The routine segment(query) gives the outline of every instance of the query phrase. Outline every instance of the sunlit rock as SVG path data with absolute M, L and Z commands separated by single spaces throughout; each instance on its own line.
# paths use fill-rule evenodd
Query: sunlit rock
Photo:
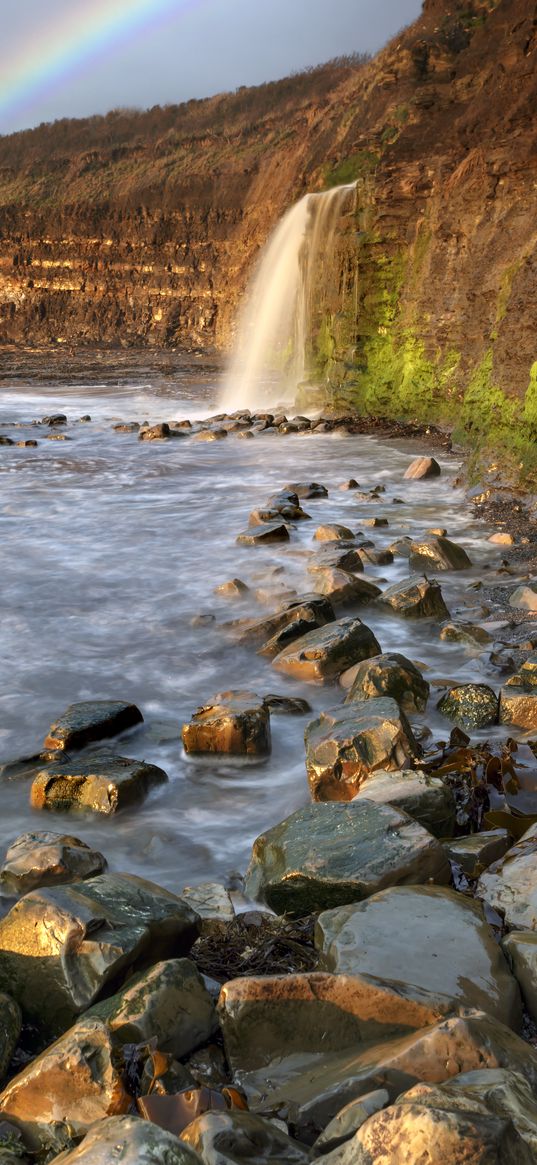
M 200 917 L 200 933 L 205 934 L 221 933 L 229 923 L 233 921 L 236 916 L 228 890 L 220 883 L 207 882 L 188 887 L 184 887 L 181 892 L 181 897 Z
M 381 649 L 372 631 L 357 618 L 347 617 L 306 634 L 275 657 L 272 664 L 276 669 L 310 682 L 336 679 L 339 674 L 355 663 L 380 653 Z
M 385 1089 L 376 1089 L 363 1095 L 345 1106 L 330 1122 L 314 1143 L 314 1150 L 316 1155 L 323 1155 L 328 1153 L 351 1138 L 372 1114 L 385 1107 L 389 1101 L 389 1095 Z
M 441 472 L 440 466 L 435 458 L 422 456 L 415 459 L 408 467 L 404 474 L 404 479 L 416 479 L 416 480 L 439 476 Z
M 314 801 L 351 801 L 356 795 L 367 776 L 376 769 L 390 769 L 399 770 L 421 754 L 407 719 L 394 700 L 385 697 L 341 705 L 323 712 L 307 726 L 305 733 L 306 755 L 306 766 L 311 794 Z
M 76 758 L 60 755 L 57 760 L 38 773 L 31 786 L 30 801 L 33 808 L 60 812 L 78 810 L 88 810 L 109 815 L 143 800 L 151 790 L 168 781 L 167 774 L 157 766 L 139 760 L 101 752 L 90 755 L 84 753 Z
M 319 593 L 327 595 L 335 605 L 364 605 L 370 602 L 381 594 L 381 590 L 377 585 L 362 577 L 358 577 L 344 570 L 328 565 L 324 565 L 315 572 L 314 583 L 315 590 Z
M 0 889 L 4 894 L 18 896 L 40 886 L 76 881 L 95 876 L 103 872 L 107 864 L 104 856 L 75 837 L 49 832 L 36 832 L 21 835 L 9 846 L 4 863 L 0 871 Z
M 500 691 L 499 714 L 499 723 L 510 725 L 525 729 L 537 729 L 537 688 L 528 691 L 526 687 L 504 686 Z
M 363 662 L 357 667 L 353 683 L 346 698 L 346 703 L 380 697 L 392 697 L 405 713 L 412 713 L 423 711 L 426 706 L 430 690 L 429 685 L 416 665 L 404 656 L 396 653 L 377 656 Z
M 498 723 L 498 696 L 487 684 L 469 683 L 456 685 L 447 691 L 438 702 L 437 706 L 440 712 L 450 720 L 464 728 L 474 729 L 486 727 Z
M 502 915 L 509 928 L 533 930 L 537 930 L 537 825 L 533 825 L 502 859 L 496 862 L 481 876 L 477 885 L 477 894 Z
M 230 1111 L 226 1112 L 207 1112 L 188 1125 L 181 1134 L 181 1141 L 199 1153 L 204 1165 L 307 1165 L 311 1156 L 306 1148 L 295 1141 L 273 1123 L 249 1112 Z
M 211 702 L 199 708 L 182 730 L 183 745 L 187 753 L 225 753 L 235 755 L 260 756 L 269 755 L 271 748 L 270 721 L 269 710 L 260 697 L 249 691 L 236 690 L 218 693 Z
M 236 539 L 236 543 L 253 546 L 271 542 L 280 542 L 289 540 L 289 528 L 284 521 L 274 521 L 254 526 L 239 534 Z
M 416 541 L 412 543 L 409 561 L 410 569 L 418 571 L 436 570 L 447 571 L 455 571 L 467 569 L 472 565 L 471 561 L 465 550 L 445 537 L 435 536 L 420 541 Z
M 318 527 L 314 534 L 314 539 L 320 542 L 338 541 L 345 540 L 352 540 L 354 536 L 353 531 L 349 528 L 340 524 L 333 523 L 331 524 L 324 524 Z
M 414 575 L 391 586 L 384 591 L 378 602 L 389 607 L 396 613 L 405 618 L 424 618 L 449 619 L 449 612 L 443 599 L 440 586 L 436 581 Z

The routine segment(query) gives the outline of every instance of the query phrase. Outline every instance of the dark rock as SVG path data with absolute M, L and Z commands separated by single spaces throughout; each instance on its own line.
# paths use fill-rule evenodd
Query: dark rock
M 172 434 L 169 426 L 166 422 L 147 427 L 140 428 L 139 433 L 139 440 L 147 441 L 169 439 Z
M 372 631 L 357 618 L 348 617 L 326 625 L 303 636 L 275 657 L 272 664 L 276 669 L 307 681 L 332 680 L 353 664 L 381 653 L 381 649 Z
M 313 482 L 309 483 L 305 482 L 297 482 L 299 483 L 288 484 L 285 488 L 295 493 L 300 498 L 312 499 L 313 498 L 324 498 L 328 496 L 328 490 L 321 484 Z
M 406 769 L 402 771 L 395 770 L 391 771 L 377 770 L 363 780 L 356 797 L 392 805 L 407 814 L 437 837 L 450 837 L 453 831 L 456 819 L 456 802 L 452 789 L 439 778 L 433 777 L 423 771 Z
M 293 1165 L 307 1165 L 311 1155 L 307 1149 L 293 1140 L 273 1123 L 249 1112 L 232 1110 L 228 1112 L 208 1112 L 196 1118 L 181 1134 L 181 1141 L 196 1151 L 205 1165 Z
M 311 713 L 311 706 L 306 699 L 269 694 L 264 697 L 264 702 L 270 711 L 271 715 L 278 714 L 283 714 L 302 715 L 307 713 Z
M 119 423 L 112 426 L 115 432 L 122 433 L 132 433 L 139 432 L 140 428 L 139 423 L 135 422 L 131 422 L 127 423 Z
M 114 736 L 143 721 L 143 716 L 137 707 L 133 704 L 120 701 L 87 701 L 70 705 L 51 727 L 44 741 L 44 749 L 63 749 L 68 750 L 79 749 L 93 741 Z
M 386 696 L 395 700 L 404 712 L 411 713 L 424 711 L 427 703 L 430 687 L 417 667 L 408 659 L 402 655 L 394 653 L 371 658 L 358 665 L 353 683 L 346 698 L 346 703 Z
M 292 623 L 299 622 L 305 622 L 318 628 L 335 621 L 335 615 L 333 607 L 328 598 L 314 594 L 305 594 L 285 603 L 283 609 L 271 615 L 258 618 L 241 625 L 238 631 L 238 637 L 241 642 L 255 645 L 271 639 Z
M 491 688 L 484 684 L 476 684 L 470 683 L 453 686 L 438 702 L 437 706 L 444 716 L 464 728 L 482 728 L 498 722 L 498 697 Z
M 395 584 L 384 591 L 378 602 L 388 606 L 396 613 L 405 618 L 423 618 L 432 617 L 438 619 L 449 619 L 449 613 L 442 596 L 441 588 L 436 581 L 415 575 Z
M 327 595 L 335 605 L 364 605 L 370 602 L 381 594 L 381 589 L 363 577 L 358 578 L 344 570 L 326 565 L 319 568 L 315 573 L 314 587 L 317 592 Z
M 289 540 L 289 529 L 285 522 L 277 522 L 276 521 L 253 527 L 239 534 L 236 539 L 237 543 L 247 545 L 256 545 L 271 542 L 280 542 Z
M 321 573 L 328 567 L 336 568 L 349 572 L 359 572 L 363 570 L 362 555 L 354 546 L 348 543 L 343 544 L 330 542 L 322 545 L 308 560 L 307 569 L 310 574 Z

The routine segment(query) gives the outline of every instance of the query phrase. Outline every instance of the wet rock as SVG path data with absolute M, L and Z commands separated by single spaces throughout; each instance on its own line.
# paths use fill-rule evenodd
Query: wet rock
M 345 526 L 337 524 L 325 524 L 317 527 L 314 535 L 314 539 L 321 542 L 344 540 L 352 540 L 354 536 L 352 530 Z
M 9 846 L 4 863 L 0 871 L 0 890 L 7 895 L 19 896 L 37 887 L 82 880 L 101 874 L 107 866 L 104 856 L 91 848 L 78 838 L 51 832 L 34 832 L 21 835 Z
M 33 1126 L 60 1121 L 68 1122 L 75 1134 L 82 1134 L 96 1121 L 108 1116 L 128 1112 L 130 1099 L 124 1088 L 120 1071 L 115 1067 L 111 1034 L 104 1023 L 97 1019 L 83 1018 L 11 1080 L 0 1094 L 0 1113 L 9 1118 L 21 1119 L 31 1131 Z
M 514 590 L 509 599 L 509 604 L 511 607 L 533 611 L 537 611 L 537 589 L 530 585 L 521 585 Z
M 519 984 L 526 1007 L 533 1020 L 537 1022 L 537 934 L 533 931 L 514 931 L 503 940 L 503 949 L 512 967 L 513 972 Z
M 451 861 L 456 862 L 469 877 L 477 878 L 482 871 L 503 857 L 511 847 L 513 842 L 507 830 L 503 829 L 495 829 L 465 836 L 451 838 L 446 844 L 446 850 Z
M 188 1060 L 188 1070 L 197 1084 L 203 1087 L 213 1088 L 224 1085 L 229 1085 L 231 1081 L 223 1050 L 219 1045 L 209 1044 L 193 1053 Z
M 521 666 L 519 670 L 520 679 L 524 687 L 531 689 L 537 687 L 537 652 L 531 651 Z
M 256 588 L 255 593 L 255 598 L 257 602 L 273 607 L 279 602 L 285 602 L 296 597 L 296 591 L 292 588 L 284 583 L 275 582 L 263 587 Z
M 169 439 L 172 435 L 169 425 L 166 422 L 146 427 L 141 427 L 139 431 L 139 440 L 148 441 Z
M 367 776 L 376 769 L 400 769 L 421 753 L 407 719 L 393 699 L 380 698 L 339 706 L 323 712 L 307 726 L 305 733 L 307 775 L 313 801 L 352 801 Z
M 189 624 L 193 627 L 204 627 L 213 625 L 216 621 L 216 618 L 214 614 L 209 612 L 201 612 L 192 617 Z
M 522 929 L 537 930 L 537 825 L 532 825 L 518 843 L 511 848 L 503 858 L 493 864 L 479 879 L 476 893 L 503 916 L 508 927 L 517 930 Z
M 362 546 L 360 552 L 364 560 L 374 565 L 387 565 L 393 563 L 394 555 L 389 549 L 377 549 L 366 546 Z
M 305 520 L 309 520 L 310 516 L 298 505 L 282 502 L 272 507 L 261 509 L 256 509 L 251 512 L 249 518 L 249 526 L 257 526 L 276 521 L 282 518 L 287 522 Z
M 301 715 L 311 713 L 312 709 L 308 701 L 304 699 L 296 697 L 290 697 L 272 694 L 264 696 L 264 702 L 270 711 L 271 715 L 278 714 L 282 714 Z
M 440 633 L 440 639 L 449 642 L 455 642 L 459 643 L 480 649 L 488 644 L 492 641 L 492 637 L 485 629 L 474 623 L 454 622 L 450 622 L 441 628 Z
M 199 917 L 177 896 L 146 880 L 128 874 L 105 874 L 84 882 L 36 890 L 25 895 L 0 922 L 0 986 L 20 1003 L 25 1017 L 37 1022 L 42 1029 L 56 1033 L 65 1029 L 79 1013 L 96 1001 L 107 984 L 131 967 L 138 968 L 148 961 L 181 956 L 188 952 L 199 931 Z
M 63 425 L 67 423 L 67 416 L 62 413 L 48 415 L 43 417 L 39 423 L 51 427 Z
M 278 510 L 282 507 L 290 506 L 299 507 L 299 499 L 298 494 L 291 489 L 285 488 L 272 495 L 268 500 L 268 506 Z
M 0 446 L 15 446 L 15 441 L 11 438 L 4 434 L 0 434 Z
M 423 618 L 432 617 L 438 619 L 448 619 L 450 614 L 444 602 L 439 584 L 434 580 L 414 575 L 391 586 L 384 591 L 378 602 L 388 606 L 397 614 L 406 618 Z
M 285 522 L 274 521 L 253 527 L 239 534 L 236 539 L 236 543 L 247 545 L 256 545 L 271 542 L 280 542 L 289 540 L 289 529 Z
M 348 491 L 357 489 L 361 488 L 359 484 L 354 478 L 350 478 L 339 486 L 339 490 Z
M 416 571 L 439 570 L 446 571 L 455 571 L 467 569 L 472 565 L 471 561 L 464 549 L 446 538 L 438 536 L 429 538 L 419 542 L 412 542 L 411 551 L 409 560 L 410 568 Z
M 390 804 L 408 814 L 436 837 L 449 837 L 454 830 L 456 814 L 456 804 L 453 792 L 440 778 L 433 777 L 419 770 L 389 771 L 378 770 L 365 778 L 360 787 L 357 796 L 385 804 Z
M 139 423 L 135 422 L 131 422 L 127 423 L 117 423 L 112 426 L 113 430 L 119 433 L 130 433 L 139 432 L 140 428 Z
M 362 902 L 321 913 L 316 926 L 316 945 L 320 952 L 320 969 L 340 974 L 363 976 L 368 982 L 382 985 L 388 979 L 390 987 L 404 999 L 411 999 L 447 1014 L 470 1008 L 486 1011 L 510 1027 L 520 1030 L 522 1014 L 518 986 L 485 918 L 481 904 L 445 887 L 400 885 L 386 889 Z M 456 960 L 451 954 L 455 948 L 457 952 Z
M 193 439 L 194 441 L 203 442 L 212 442 L 224 439 L 227 435 L 227 430 L 224 428 L 216 428 L 214 429 L 203 429 L 194 434 Z
M 319 568 L 315 573 L 314 585 L 317 592 L 328 596 L 335 605 L 364 605 L 370 602 L 381 594 L 381 588 L 362 577 L 358 578 L 344 570 L 325 565 Z
M 411 552 L 412 540 L 409 536 L 404 536 L 395 540 L 388 548 L 395 557 L 409 558 Z
M 216 694 L 212 702 L 198 709 L 188 724 L 183 725 L 182 734 L 183 745 L 187 753 L 202 753 L 213 752 L 237 755 L 260 756 L 268 755 L 271 750 L 270 719 L 269 711 L 261 698 L 251 691 L 232 690 Z
M 414 479 L 416 480 L 439 476 L 441 472 L 438 462 L 432 457 L 418 457 L 408 467 L 404 474 L 404 479 Z
M 33 448 L 38 447 L 38 443 L 36 440 L 28 439 L 20 441 L 16 442 L 17 447 L 29 448 Z
M 76 1148 L 55 1158 L 53 1165 L 110 1165 L 117 1160 L 123 1165 L 201 1165 L 201 1160 L 194 1151 L 175 1136 L 150 1122 L 131 1115 L 125 1115 L 98 1121 Z
M 241 642 L 254 645 L 265 643 L 273 638 L 293 623 L 308 623 L 313 628 L 318 628 L 335 621 L 335 615 L 333 607 L 328 598 L 314 594 L 307 594 L 285 602 L 283 609 L 269 616 L 263 616 L 240 625 L 238 632 L 238 637 Z
M 450 872 L 442 845 L 414 821 L 392 807 L 361 800 L 348 803 L 316 803 L 299 810 L 255 840 L 245 884 L 247 894 L 254 900 L 262 900 L 277 913 L 287 913 L 298 916 L 360 900 L 389 885 L 407 883 L 420 883 L 431 879 L 440 883 L 449 882 Z
M 216 587 L 213 593 L 228 598 L 242 598 L 250 593 L 250 589 L 240 578 L 234 578 Z
M 205 1165 L 270 1165 L 307 1165 L 310 1155 L 307 1149 L 293 1140 L 272 1122 L 248 1112 L 230 1111 L 226 1112 L 208 1112 L 199 1117 L 183 1130 L 180 1143 L 185 1143 L 199 1154 Z
M 328 490 L 322 484 L 314 482 L 297 482 L 299 483 L 288 484 L 285 488 L 290 491 L 295 493 L 300 498 L 306 499 L 319 498 L 324 498 L 328 496 Z
M 357 618 L 347 617 L 307 633 L 275 657 L 272 665 L 278 670 L 309 682 L 332 680 L 354 663 L 381 653 L 381 648 L 372 631 Z
M 88 1014 L 103 1020 L 113 1034 L 114 1044 L 141 1044 L 155 1039 L 159 1051 L 169 1053 L 178 1058 L 182 1058 L 210 1039 L 217 1026 L 216 1014 L 213 1002 L 194 963 L 186 958 L 159 962 L 129 981 L 119 993 L 93 1006 Z
M 243 430 L 236 433 L 237 438 L 244 439 L 254 439 L 255 434 L 249 430 Z
M 318 551 L 311 555 L 307 564 L 308 573 L 322 572 L 327 566 L 351 572 L 363 571 L 362 554 L 355 547 L 345 543 L 341 545 L 333 542 L 322 544 Z
M 118 735 L 135 725 L 143 721 L 143 716 L 137 707 L 133 704 L 120 701 L 87 701 L 71 704 L 51 727 L 44 741 L 44 749 L 78 750 L 92 742 Z
M 371 1115 L 385 1107 L 389 1102 L 389 1095 L 385 1089 L 378 1089 L 365 1094 L 347 1105 L 338 1113 L 316 1140 L 314 1146 L 315 1155 L 323 1155 L 330 1152 L 352 1137 Z
M 513 545 L 515 541 L 513 535 L 507 532 L 498 531 L 491 535 L 487 540 L 491 543 L 499 545 Z
M 509 724 L 526 729 L 537 729 L 537 689 L 529 693 L 525 688 L 505 686 L 500 690 L 499 715 L 499 723 L 504 724 Z
M 430 690 L 429 685 L 417 667 L 408 659 L 402 655 L 394 653 L 381 655 L 365 661 L 358 665 L 353 683 L 346 698 L 346 703 L 387 696 L 395 700 L 406 713 L 422 712 L 426 706 Z
M 324 622 L 320 624 L 316 614 L 311 611 L 304 611 L 304 617 L 299 617 L 298 614 L 265 643 L 262 647 L 258 649 L 258 653 L 272 659 L 290 645 L 311 631 L 316 629 L 320 626 L 324 626 Z
M 362 525 L 369 527 L 375 528 L 386 527 L 389 525 L 388 519 L 381 517 L 375 517 L 371 518 L 366 518 L 362 519 Z
M 437 707 L 448 719 L 464 728 L 474 729 L 488 726 L 498 722 L 498 698 L 495 692 L 485 684 L 478 684 L 470 683 L 455 686 L 445 693 L 438 702 Z
M 230 896 L 227 889 L 222 884 L 211 882 L 206 882 L 190 887 L 184 887 L 181 893 L 181 897 L 200 917 L 200 933 L 204 935 L 218 933 L 224 930 L 227 924 L 234 920 L 235 914 Z
M 75 810 L 89 810 L 109 815 L 143 800 L 152 789 L 168 781 L 167 774 L 156 766 L 137 760 L 103 752 L 92 755 L 83 755 L 77 760 L 63 755 L 37 774 L 31 786 L 30 801 L 33 808 L 61 812 Z
M 0 1081 L 3 1081 L 20 1036 L 22 1024 L 21 1010 L 17 1003 L 8 994 L 0 993 Z

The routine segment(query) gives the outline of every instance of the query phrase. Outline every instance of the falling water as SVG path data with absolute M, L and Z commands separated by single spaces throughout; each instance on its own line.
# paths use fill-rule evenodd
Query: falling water
M 235 348 L 226 377 L 221 405 L 228 410 L 294 401 L 297 387 L 307 376 L 307 346 L 311 331 L 315 281 L 321 259 L 331 256 L 340 216 L 351 193 L 355 195 L 356 183 L 351 183 L 320 193 L 307 194 L 285 214 L 267 243 L 248 291 L 240 318 Z

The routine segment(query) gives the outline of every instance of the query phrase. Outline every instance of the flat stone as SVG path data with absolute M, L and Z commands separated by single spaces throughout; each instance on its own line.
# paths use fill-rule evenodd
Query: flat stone
M 369 983 L 389 986 L 404 999 L 412 999 L 446 1015 L 469 1008 L 487 1011 L 509 1027 L 520 1030 L 522 1015 L 518 986 L 484 916 L 481 904 L 445 887 L 400 885 L 386 889 L 362 902 L 322 913 L 317 921 L 315 941 L 320 953 L 320 968 L 334 973 L 363 976 Z M 457 958 L 451 956 L 455 947 Z
M 104 856 L 91 848 L 78 838 L 51 832 L 35 832 L 21 835 L 9 846 L 4 863 L 0 871 L 0 888 L 4 894 L 18 896 L 40 886 L 77 881 L 101 874 L 107 866 Z
M 216 695 L 212 701 L 195 712 L 189 724 L 183 725 L 182 734 L 183 745 L 187 753 L 223 753 L 235 755 L 262 756 L 268 755 L 271 750 L 270 713 L 262 698 L 247 690 L 230 690 Z
M 79 749 L 94 741 L 112 737 L 143 721 L 143 717 L 140 711 L 134 704 L 118 701 L 86 701 L 70 705 L 49 730 L 44 742 L 44 749 L 55 749 L 74 750 Z
M 533 1020 L 537 1021 L 537 934 L 533 931 L 514 931 L 503 940 L 502 946 L 505 953 L 510 962 L 514 974 L 519 984 L 526 1007 Z
M 492 637 L 487 630 L 477 624 L 461 622 L 450 622 L 440 629 L 440 639 L 444 641 L 451 642 L 461 643 L 480 650 L 485 646 L 492 642 Z
M 0 922 L 0 985 L 21 1004 L 24 1016 L 54 1034 L 63 1031 L 77 1015 L 96 1001 L 108 983 L 115 980 L 130 967 L 138 968 L 149 957 L 154 960 L 187 954 L 199 931 L 199 917 L 177 896 L 144 879 L 129 874 L 105 874 L 84 882 L 34 890 L 18 901 Z
M 109 815 L 143 800 L 152 789 L 168 781 L 167 774 L 158 767 L 139 760 L 100 752 L 94 755 L 83 754 L 77 759 L 62 756 L 38 773 L 32 784 L 30 796 L 32 808 L 52 810 L 56 812 L 75 810 L 89 810 Z
M 450 860 L 460 865 L 464 872 L 471 877 L 478 877 L 481 872 L 495 862 L 502 858 L 513 845 L 513 840 L 506 829 L 495 829 L 465 836 L 453 838 L 445 842 L 447 854 Z
M 514 590 L 509 599 L 509 604 L 511 607 L 533 611 L 537 611 L 537 589 L 532 586 L 522 585 Z
M 284 488 L 296 494 L 298 498 L 324 498 L 328 496 L 328 490 L 322 484 L 314 482 L 300 482 L 290 484 Z
M 456 804 L 453 792 L 440 778 L 436 778 L 420 770 L 389 771 L 378 770 L 365 778 L 356 796 L 385 804 L 390 804 L 406 813 L 435 836 L 442 838 L 450 836 L 455 825 L 456 811 Z
M 440 712 L 450 720 L 464 728 L 481 728 L 498 723 L 498 696 L 488 685 L 482 684 L 469 683 L 454 686 L 442 696 L 437 705 Z
M 310 1152 L 293 1140 L 273 1123 L 249 1112 L 232 1110 L 228 1112 L 208 1112 L 194 1120 L 181 1134 L 181 1140 L 197 1152 L 205 1165 L 274 1165 L 306 1165 L 310 1160 Z
M 537 825 L 533 825 L 523 836 L 519 842 L 511 848 L 503 858 L 493 864 L 479 879 L 476 890 L 477 894 L 502 915 L 508 927 L 517 930 L 537 930 Z
M 381 588 L 362 577 L 358 577 L 344 570 L 328 565 L 319 568 L 315 573 L 314 587 L 317 592 L 328 596 L 334 604 L 359 605 L 364 605 L 370 602 L 381 594 Z
M 404 714 L 394 700 L 386 697 L 339 706 L 323 712 L 307 726 L 305 733 L 306 753 L 306 766 L 311 795 L 314 801 L 352 801 L 367 776 L 376 769 L 399 769 L 418 755 L 420 751 Z
M 334 524 L 325 524 L 318 527 L 314 534 L 314 539 L 322 542 L 338 540 L 352 540 L 354 536 L 353 531 L 344 525 Z
M 272 665 L 278 670 L 310 682 L 333 680 L 351 665 L 364 659 L 381 653 L 381 648 L 372 631 L 357 618 L 347 617 L 306 634 L 275 657 Z
M 254 843 L 250 865 L 246 876 L 245 889 L 250 898 L 264 902 L 277 913 L 302 915 L 364 899 L 389 885 L 433 881 L 444 883 L 449 882 L 450 872 L 442 845 L 418 824 L 396 809 L 364 800 L 348 803 L 316 803 L 299 810 L 258 838 Z
M 500 724 L 509 724 L 526 729 L 537 729 L 537 691 L 527 691 L 525 687 L 505 686 L 500 690 L 499 719 Z
M 117 1161 L 124 1165 L 202 1165 L 200 1157 L 192 1149 L 176 1136 L 137 1116 L 126 1115 L 99 1120 L 76 1148 L 54 1159 L 54 1165 L 112 1165 Z
M 471 560 L 464 549 L 445 537 L 441 536 L 433 536 L 421 541 L 416 541 L 412 543 L 409 562 L 411 570 L 422 571 L 432 570 L 451 571 L 457 571 L 467 569 L 472 565 Z
M 389 697 L 395 700 L 404 712 L 413 713 L 425 711 L 430 689 L 429 685 L 415 664 L 404 656 L 396 653 L 392 653 L 373 657 L 359 664 L 356 670 L 355 677 L 345 702 L 348 703 L 380 697 Z
M 391 586 L 384 591 L 378 602 L 389 607 L 396 613 L 406 618 L 424 618 L 449 619 L 449 613 L 442 596 L 441 589 L 437 581 L 414 575 Z
M 389 1101 L 389 1095 L 385 1089 L 378 1089 L 367 1093 L 345 1106 L 327 1126 L 314 1143 L 314 1150 L 317 1156 L 327 1154 L 352 1137 L 371 1115 L 385 1107 Z
M 438 462 L 432 457 L 417 457 L 408 467 L 404 474 L 404 479 L 414 479 L 416 480 L 439 476 L 441 472 Z
M 218 883 L 206 882 L 190 887 L 184 887 L 181 893 L 181 897 L 200 918 L 200 934 L 212 934 L 222 932 L 228 924 L 234 920 L 235 914 L 229 893 L 225 887 Z
M 256 526 L 248 529 L 239 534 L 236 539 L 236 543 L 247 545 L 256 545 L 273 542 L 289 541 L 289 529 L 285 522 L 274 521 Z

